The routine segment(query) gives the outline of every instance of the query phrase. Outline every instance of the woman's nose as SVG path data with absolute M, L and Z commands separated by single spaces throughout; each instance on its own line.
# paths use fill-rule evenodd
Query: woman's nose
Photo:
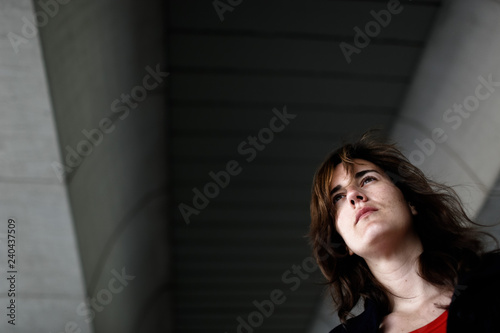
M 366 201 L 366 197 L 363 193 L 356 189 L 352 189 L 348 194 L 348 199 L 351 204 L 352 205 L 354 206 L 360 202 Z

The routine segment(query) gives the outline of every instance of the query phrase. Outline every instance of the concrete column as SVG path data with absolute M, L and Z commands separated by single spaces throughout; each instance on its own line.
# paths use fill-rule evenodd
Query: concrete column
M 167 332 L 172 322 L 169 283 L 170 251 L 168 238 L 166 168 L 166 109 L 165 92 L 169 78 L 166 72 L 165 47 L 163 19 L 165 15 L 164 1 L 148 0 L 139 2 L 130 0 L 78 0 L 66 1 L 59 0 L 50 2 L 37 2 L 36 11 L 50 18 L 40 31 L 58 130 L 60 136 L 63 166 L 55 164 L 52 171 L 67 183 L 83 266 L 90 305 L 81 311 L 94 326 L 95 332 Z
M 472 3 L 466 0 L 448 1 L 443 7 L 399 117 L 396 121 L 393 132 L 393 138 L 404 147 L 408 158 L 435 180 L 452 185 L 459 185 L 456 189 L 465 201 L 471 214 L 475 216 L 483 204 L 495 182 L 500 169 L 500 111 L 500 68 L 497 63 L 500 53 L 500 3 L 492 0 L 480 0 Z
M 32 1 L 0 0 L 0 248 L 0 332 L 42 332 L 92 332 L 89 324 L 75 312 L 84 302 L 84 285 L 80 259 L 78 253 L 66 186 L 59 181 L 51 166 L 51 161 L 60 161 L 58 141 L 37 30 L 29 27 L 34 18 Z

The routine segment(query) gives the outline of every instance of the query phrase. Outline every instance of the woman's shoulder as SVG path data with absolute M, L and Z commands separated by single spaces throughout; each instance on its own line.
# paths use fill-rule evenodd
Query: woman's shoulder
M 500 310 L 500 251 L 493 251 L 482 256 L 478 262 L 465 273 L 460 274 L 449 309 L 448 326 L 450 332 L 467 331 L 471 330 L 478 332 L 500 332 L 500 321 L 498 317 Z
M 500 274 L 500 249 L 488 252 L 479 257 L 477 261 L 466 270 L 460 273 L 458 283 L 463 283 L 483 280 L 484 278 L 489 279 Z
M 498 304 L 500 304 L 500 300 L 494 297 L 500 297 L 500 250 L 494 250 L 483 255 L 477 260 L 475 264 L 465 271 L 460 272 L 457 284 L 456 284 L 450 307 L 453 308 L 455 303 L 460 303 L 465 301 L 470 302 L 475 299 L 477 306 L 477 301 L 482 300 L 482 304 L 493 301 Z
M 330 333 L 347 333 L 345 332 L 354 333 L 362 332 L 364 333 L 377 332 L 381 319 L 377 311 L 375 304 L 370 299 L 366 299 L 364 305 L 364 311 L 360 314 L 352 318 L 348 319 L 345 324 L 341 324 L 335 327 Z

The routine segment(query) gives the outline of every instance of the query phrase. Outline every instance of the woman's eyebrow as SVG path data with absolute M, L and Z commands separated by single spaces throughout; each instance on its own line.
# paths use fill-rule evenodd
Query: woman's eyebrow
M 371 169 L 366 169 L 368 170 L 363 170 L 356 173 L 354 177 L 356 180 L 362 177 L 367 173 L 371 172 L 375 172 L 380 174 L 377 170 Z M 336 185 L 330 192 L 330 196 L 342 188 L 342 186 L 340 185 Z

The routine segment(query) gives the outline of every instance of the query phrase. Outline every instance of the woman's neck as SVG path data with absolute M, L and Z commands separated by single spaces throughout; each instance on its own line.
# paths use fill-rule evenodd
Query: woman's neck
M 414 311 L 438 296 L 443 293 L 439 288 L 432 285 L 419 275 L 419 257 L 423 250 L 421 242 L 417 237 L 414 237 L 399 243 L 399 246 L 383 253 L 375 253 L 371 256 L 365 259 L 372 273 L 379 282 L 389 291 L 388 295 L 392 305 L 394 312 L 409 312 Z

